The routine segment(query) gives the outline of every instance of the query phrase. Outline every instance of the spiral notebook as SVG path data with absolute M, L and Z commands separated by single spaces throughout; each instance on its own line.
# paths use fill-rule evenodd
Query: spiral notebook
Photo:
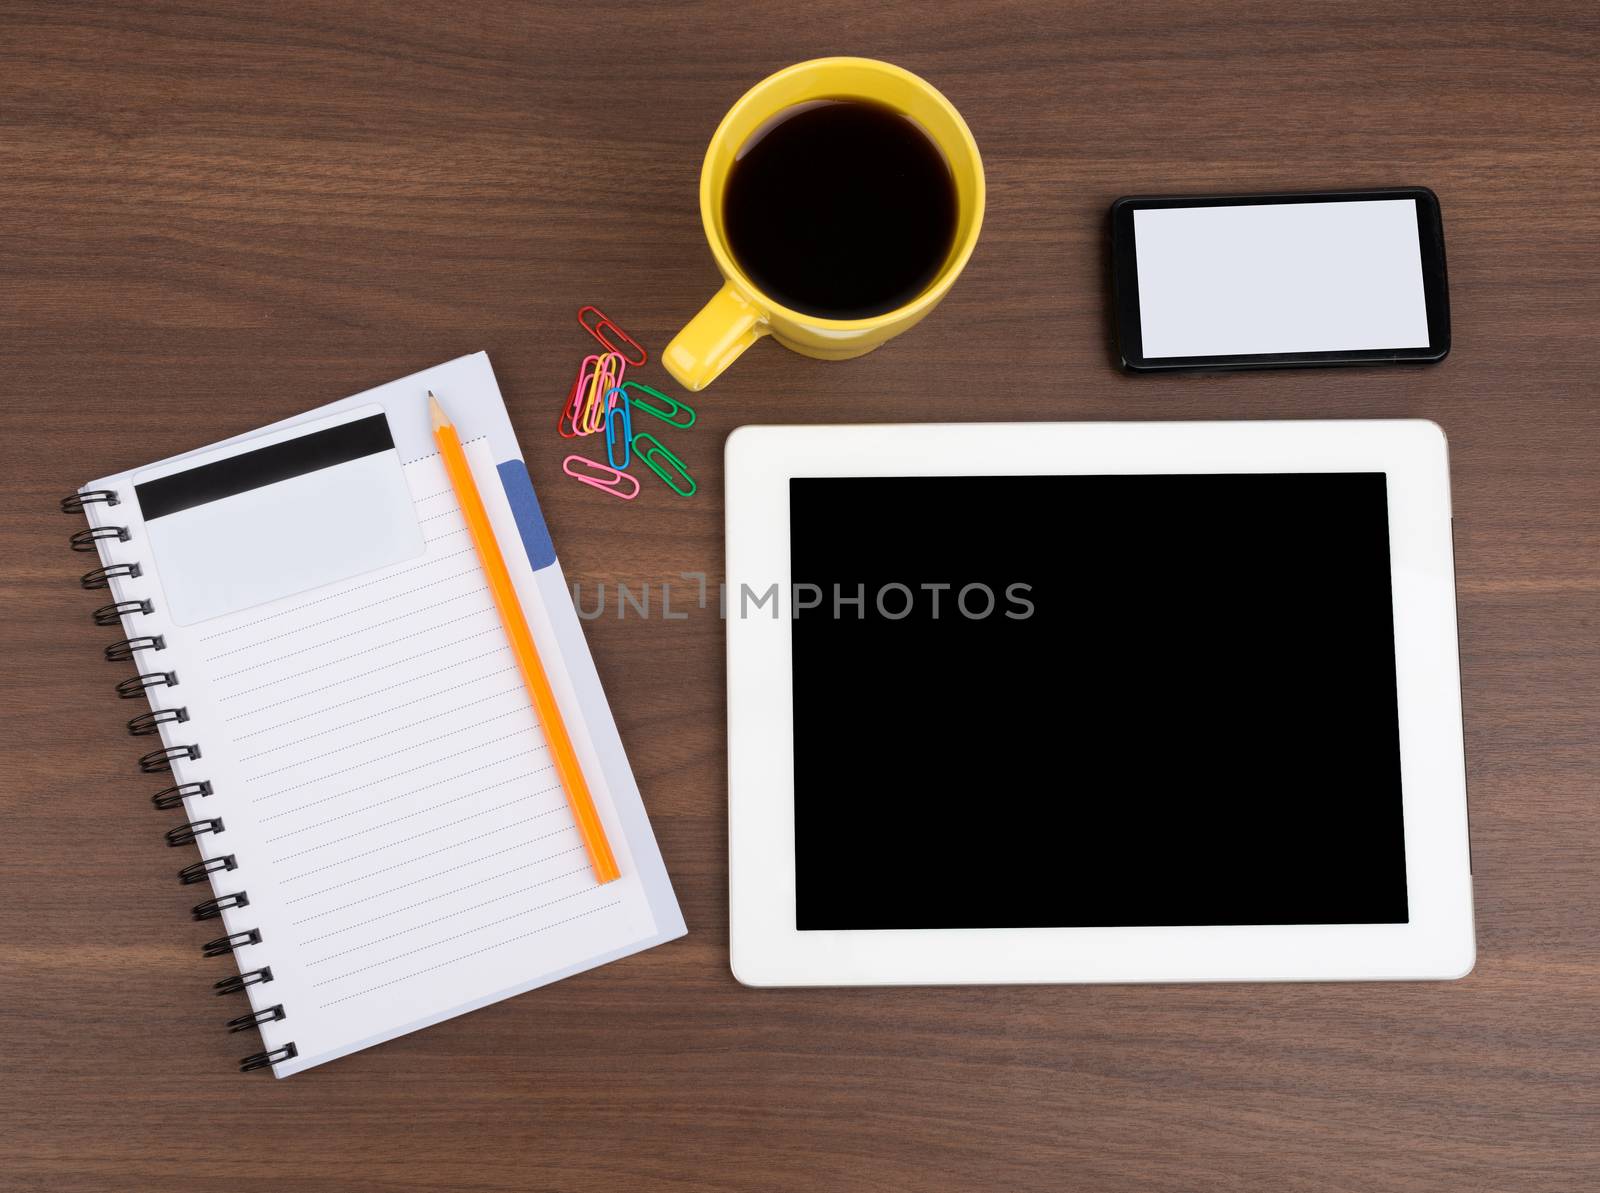
M 110 596 L 93 620 L 127 635 L 104 648 L 108 659 L 136 666 L 115 690 L 150 707 L 127 722 L 131 735 L 150 739 L 138 769 L 170 779 L 152 802 L 184 819 L 166 833 L 167 844 L 200 849 L 177 877 L 202 895 L 192 914 L 218 931 L 201 953 L 238 970 L 215 979 L 215 990 L 244 1002 L 225 1027 L 261 1033 L 262 1046 L 240 1064 L 284 1076 L 678 937 L 686 931 L 486 355 L 464 357 L 225 443 L 91 483 L 62 504 L 90 522 L 71 542 L 101 562 L 81 582 Z M 429 429 L 425 398 L 430 388 L 448 402 L 623 877 L 597 884 Z

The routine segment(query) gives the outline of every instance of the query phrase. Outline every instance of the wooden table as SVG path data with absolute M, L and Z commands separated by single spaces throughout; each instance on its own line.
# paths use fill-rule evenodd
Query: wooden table
M 1600 1185 L 1600 717 L 1600 421 L 1594 340 L 1600 297 L 1600 25 L 1592 2 L 1279 3 L 806 4 L 768 13 L 736 4 L 492 5 L 153 4 L 5 0 L 0 12 L 0 357 L 5 383 L 6 778 L 0 798 L 0 1186 L 6 1189 L 413 1190 L 1591 1190 Z M 1423 417 L 1450 434 L 1480 955 L 1476 973 L 1456 984 L 752 991 L 728 972 L 722 626 L 714 615 L 591 622 L 590 639 L 691 930 L 687 939 L 281 1082 L 233 1072 L 243 1036 L 227 1037 L 181 888 L 109 687 L 124 672 L 103 662 L 56 499 L 85 480 L 203 444 L 478 348 L 490 351 L 567 571 L 584 589 L 722 570 L 722 437 L 747 421 Z M 705 395 L 685 453 L 703 488 L 687 502 L 653 484 L 626 506 L 563 479 L 551 420 L 586 340 L 572 316 L 594 301 L 658 350 L 717 284 L 695 207 L 700 153 L 719 116 L 748 84 L 788 62 L 836 51 L 885 57 L 927 76 L 964 111 L 986 156 L 991 210 L 974 262 L 939 312 L 889 348 L 853 364 L 818 364 L 762 343 Z M 1442 366 L 1164 379 L 1118 375 L 1109 345 L 1104 210 L 1120 193 L 1411 184 L 1436 188 L 1447 224 L 1456 349 Z

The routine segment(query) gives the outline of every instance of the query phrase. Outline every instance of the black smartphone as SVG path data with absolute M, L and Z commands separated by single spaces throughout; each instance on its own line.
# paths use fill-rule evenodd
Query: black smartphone
M 1123 367 L 1149 371 L 1437 362 L 1450 351 L 1450 324 L 1442 220 L 1437 196 L 1425 186 L 1360 190 L 1244 195 L 1132 196 L 1118 199 L 1110 209 L 1116 335 Z

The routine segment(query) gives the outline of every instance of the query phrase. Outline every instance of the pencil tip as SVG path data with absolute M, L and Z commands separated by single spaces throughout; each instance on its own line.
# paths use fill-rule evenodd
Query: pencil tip
M 434 429 L 444 426 L 450 425 L 450 421 L 441 405 L 430 389 L 428 393 L 430 412 Z

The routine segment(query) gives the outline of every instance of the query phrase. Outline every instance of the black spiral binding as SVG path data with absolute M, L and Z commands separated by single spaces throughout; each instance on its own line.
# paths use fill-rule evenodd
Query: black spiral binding
M 118 542 L 128 542 L 130 537 L 129 532 L 124 527 L 94 527 L 78 531 L 71 535 L 69 542 L 71 549 L 77 552 L 94 552 L 98 550 L 98 541 L 103 540 L 114 540 Z
M 178 871 L 178 879 L 182 885 L 193 885 L 206 880 L 214 873 L 228 872 L 237 869 L 237 862 L 234 855 L 226 854 L 211 858 L 205 858 Z
M 147 615 L 153 612 L 153 606 L 150 601 L 141 599 L 115 602 L 96 609 L 92 615 L 95 625 L 105 627 L 112 627 L 120 625 L 123 619 L 137 614 Z
M 110 490 L 92 490 L 74 494 L 61 500 L 60 505 L 64 513 L 81 513 L 88 504 L 103 503 L 113 507 L 119 504 L 117 492 Z
M 220 834 L 225 831 L 224 822 L 220 817 L 189 822 L 166 832 L 165 839 L 169 847 L 175 847 L 193 843 L 199 837 L 206 834 Z
M 193 761 L 202 757 L 198 745 L 190 745 L 168 747 L 147 753 L 140 758 L 138 763 L 140 771 L 147 774 L 163 773 L 172 771 L 174 761 L 182 760 Z
M 229 976 L 213 984 L 214 991 L 219 996 L 240 992 L 250 986 L 272 982 L 274 978 L 269 966 Z
M 161 725 L 187 722 L 189 718 L 187 709 L 183 707 L 175 707 L 166 709 L 154 710 L 137 715 L 128 721 L 128 731 L 131 736 L 150 736 L 159 734 Z
M 153 614 L 153 602 L 146 598 L 125 596 L 95 609 L 92 620 L 100 627 L 133 626 L 132 618 Z M 162 735 L 164 726 L 176 726 L 190 721 L 187 707 L 155 708 L 151 709 L 128 720 L 128 732 L 135 737 Z M 92 553 L 132 540 L 127 527 L 105 525 L 79 530 L 68 541 L 73 552 Z M 143 569 L 137 561 L 110 562 L 83 574 L 79 584 L 86 590 L 110 590 L 116 582 L 140 579 Z M 192 762 L 202 758 L 198 744 L 180 744 L 145 753 L 138 761 L 140 771 L 149 774 L 172 772 L 176 762 Z M 172 671 L 149 671 L 118 681 L 115 691 L 123 699 L 147 698 L 152 689 L 178 687 L 178 675 Z M 105 657 L 114 663 L 166 650 L 165 638 L 158 634 L 129 636 L 105 648 Z M 177 782 L 150 797 L 155 808 L 165 810 L 181 808 L 189 798 L 206 798 L 214 793 L 210 781 Z M 202 859 L 179 870 L 178 879 L 185 886 L 207 881 L 212 875 L 237 870 L 236 857 L 230 853 Z M 250 928 L 213 939 L 201 947 L 204 958 L 233 955 L 262 942 L 260 929 Z M 191 820 L 164 833 L 169 847 L 195 843 L 202 836 L 225 833 L 222 817 Z M 242 890 L 205 899 L 191 909 L 194 921 L 220 919 L 226 911 L 250 906 L 248 893 Z M 217 995 L 235 993 L 273 981 L 271 967 L 265 966 L 228 977 L 214 984 Z M 296 1044 L 290 1042 L 274 1049 L 254 1053 L 240 1059 L 241 1073 L 264 1069 L 299 1056 Z M 60 502 L 63 513 L 83 513 L 89 505 L 119 506 L 119 495 L 114 490 L 89 490 L 67 497 Z M 287 1016 L 282 1003 L 226 1021 L 230 1033 L 283 1021 Z
M 283 1006 L 279 1004 L 271 1007 L 229 1020 L 226 1025 L 229 1031 L 234 1033 L 246 1030 L 268 1022 L 282 1021 L 286 1016 Z
M 204 921 L 220 917 L 225 910 L 249 906 L 248 892 L 241 891 L 203 901 L 192 908 L 192 918 L 197 921 Z
M 118 682 L 115 689 L 118 696 L 124 699 L 135 699 L 143 696 L 150 688 L 160 686 L 177 686 L 178 680 L 176 672 L 152 672 L 130 677 Z
M 212 794 L 213 788 L 208 780 L 195 783 L 177 784 L 165 788 L 151 797 L 153 806 L 159 810 L 167 810 L 182 807 L 185 800 L 190 797 L 205 797 Z
M 242 1059 L 240 1063 L 240 1072 L 248 1072 L 268 1067 L 296 1057 L 298 1053 L 294 1043 L 290 1042 L 275 1050 L 259 1052 Z
M 166 649 L 164 638 L 159 635 L 147 635 L 136 637 L 125 638 L 103 648 L 105 657 L 109 662 L 122 662 L 131 660 L 136 653 L 143 651 L 161 651 Z
M 202 956 L 213 957 L 230 954 L 245 946 L 261 943 L 262 937 L 259 929 L 250 929 L 243 932 L 235 933 L 209 941 L 202 948 Z
M 87 590 L 109 589 L 112 580 L 120 578 L 139 578 L 142 574 L 142 569 L 138 563 L 125 563 L 104 566 L 89 571 L 80 578 L 80 586 Z

